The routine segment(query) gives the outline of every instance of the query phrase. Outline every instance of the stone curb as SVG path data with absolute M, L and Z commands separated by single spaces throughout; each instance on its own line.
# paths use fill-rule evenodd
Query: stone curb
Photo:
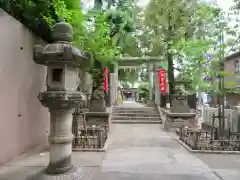
M 130 123 L 135 124 L 162 124 L 162 121 L 141 121 L 135 120 L 137 121 L 129 120 L 112 120 L 112 123 L 115 124 L 132 124 Z
M 88 148 L 73 148 L 73 152 L 105 152 L 106 150 L 104 148 L 100 149 Z
M 186 149 L 190 152 L 193 153 L 198 153 L 213 154 L 240 154 L 240 151 L 224 151 L 208 150 L 194 150 L 187 145 L 182 141 L 177 138 L 178 137 L 173 137 L 174 139 Z

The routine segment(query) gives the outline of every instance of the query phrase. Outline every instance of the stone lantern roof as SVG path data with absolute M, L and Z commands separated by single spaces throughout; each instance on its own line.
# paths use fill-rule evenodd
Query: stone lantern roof
M 63 22 L 60 22 L 56 24 L 53 34 L 53 43 L 45 45 L 46 46 L 36 45 L 34 48 L 34 61 L 39 64 L 45 65 L 54 64 L 68 64 L 66 65 L 85 67 L 89 65 L 90 61 L 90 55 L 91 54 L 80 51 L 77 47 L 74 47 L 71 43 L 73 36 L 73 31 L 72 26 L 67 23 Z

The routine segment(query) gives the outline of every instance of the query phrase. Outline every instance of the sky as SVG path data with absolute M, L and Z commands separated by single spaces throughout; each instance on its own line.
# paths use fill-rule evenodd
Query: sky
M 233 0 L 217 0 L 217 3 L 222 9 L 227 10 L 231 7 L 230 6 L 234 5 L 233 4 Z
M 211 1 L 209 2 L 213 1 L 217 1 L 216 2 L 219 6 L 225 10 L 228 10 L 233 3 L 233 0 L 205 0 L 207 1 Z M 148 4 L 149 0 L 139 0 L 139 2 L 142 6 L 146 6 Z
M 228 10 L 233 3 L 233 0 L 204 0 L 207 1 L 216 1 L 216 2 L 222 9 L 227 10 Z M 149 2 L 151 0 L 139 0 L 139 4 L 142 6 L 146 6 Z M 82 0 L 86 6 L 86 4 L 87 4 L 91 6 L 92 5 L 93 5 L 94 0 Z

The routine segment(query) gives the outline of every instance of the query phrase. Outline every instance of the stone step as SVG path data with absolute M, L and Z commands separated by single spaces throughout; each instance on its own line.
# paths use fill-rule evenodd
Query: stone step
M 113 112 L 125 113 L 126 112 L 135 113 L 139 113 L 143 112 L 148 113 L 157 113 L 157 111 L 154 107 L 154 109 L 139 109 L 133 108 L 129 108 L 127 109 L 114 109 Z
M 138 113 L 128 112 L 114 112 L 113 111 L 112 116 L 128 116 L 133 117 L 137 116 L 144 117 L 159 117 L 159 114 L 157 112 L 155 113 L 142 112 Z
M 154 107 L 143 107 L 139 108 L 133 107 L 115 107 L 114 110 L 156 110 L 156 108 Z
M 119 123 L 124 124 L 135 124 L 133 123 L 138 124 L 162 124 L 162 121 L 161 120 L 155 121 L 157 120 L 112 120 L 112 123 L 117 123 L 121 124 Z
M 160 121 L 160 117 L 150 117 L 136 116 L 112 116 L 112 120 L 137 120 L 152 121 L 150 120 L 155 121 Z

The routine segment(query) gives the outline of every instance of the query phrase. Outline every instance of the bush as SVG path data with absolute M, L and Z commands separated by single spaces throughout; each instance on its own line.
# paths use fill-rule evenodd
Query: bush
M 0 7 L 3 9 L 27 27 L 34 33 L 38 36 L 42 37 L 44 40 L 49 41 L 51 40 L 52 25 L 57 21 L 58 21 L 58 18 L 55 12 L 53 5 L 53 1 L 51 0 L 0 0 Z
M 82 21 L 83 23 L 82 11 L 80 7 L 80 0 L 0 0 L 0 7 L 23 24 L 33 32 L 33 33 L 42 38 L 46 41 L 51 42 L 52 32 L 54 26 L 56 22 L 64 19 L 71 24 L 76 27 L 80 27 L 82 32 Z
M 143 83 L 140 84 L 138 88 L 139 97 L 140 101 L 142 98 L 145 102 L 148 98 L 149 92 L 149 88 L 148 83 L 143 82 Z

